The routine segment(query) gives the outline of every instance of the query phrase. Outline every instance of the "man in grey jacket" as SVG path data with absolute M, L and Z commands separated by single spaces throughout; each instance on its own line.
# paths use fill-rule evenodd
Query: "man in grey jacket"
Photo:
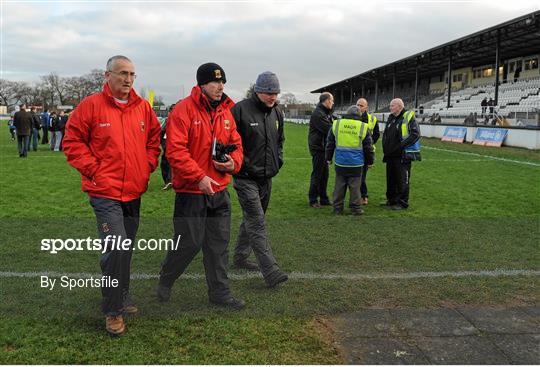
M 236 122 L 238 131 L 242 138 L 244 157 L 242 168 L 238 174 L 234 176 L 234 184 L 243 213 L 243 218 L 240 228 L 234 256 L 234 266 L 254 271 L 260 268 L 268 287 L 272 288 L 288 279 L 288 275 L 281 271 L 273 255 L 268 239 L 265 222 L 265 214 L 270 199 L 272 183 L 272 177 L 277 174 L 283 163 L 283 144 L 284 140 L 283 123 L 283 115 L 276 102 L 280 89 L 278 78 L 274 73 L 268 71 L 259 75 L 253 89 L 252 96 L 236 104 L 231 110 Z M 253 249 L 259 265 L 247 259 Z

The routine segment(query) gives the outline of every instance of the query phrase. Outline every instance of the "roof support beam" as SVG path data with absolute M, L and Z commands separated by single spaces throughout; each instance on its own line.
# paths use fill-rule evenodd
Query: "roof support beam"
M 447 108 L 450 108 L 451 95 L 452 75 L 452 49 L 450 45 L 449 49 L 448 68 L 448 72 L 447 74 L 448 78 L 447 87 L 448 93 L 447 104 Z
M 415 71 L 415 83 L 414 102 L 414 108 L 417 109 L 418 107 L 418 90 L 419 76 L 419 72 L 418 59 L 417 61 Z
M 498 106 L 498 102 L 499 82 L 499 69 L 500 57 L 499 53 L 500 45 L 500 33 L 498 29 L 497 32 L 496 42 L 495 53 L 495 87 L 494 102 L 495 106 Z

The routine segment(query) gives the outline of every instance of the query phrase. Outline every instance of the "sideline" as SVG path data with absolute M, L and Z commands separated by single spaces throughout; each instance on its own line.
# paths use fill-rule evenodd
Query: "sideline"
M 466 152 L 448 149 L 439 148 L 423 145 L 422 148 L 427 148 L 425 149 L 432 150 L 441 151 L 454 153 L 458 154 L 469 155 L 486 158 L 496 160 L 512 163 L 528 165 L 538 167 L 540 167 L 540 163 L 531 162 L 518 160 L 514 160 L 505 158 L 486 155 L 478 154 L 479 153 Z
M 458 278 L 463 277 L 491 277 L 514 276 L 540 276 L 540 270 L 510 269 L 511 270 L 498 269 L 494 270 L 452 271 L 429 272 L 389 273 L 351 273 L 347 274 L 325 273 L 294 272 L 289 273 L 289 278 L 299 280 L 362 280 L 369 279 L 373 280 L 392 279 L 414 279 L 429 278 L 452 277 Z M 73 278 L 80 278 L 101 277 L 101 274 L 83 273 L 62 273 L 55 271 L 29 272 L 22 272 L 0 271 L 0 278 L 37 278 L 41 276 L 57 277 L 66 276 Z M 244 280 L 258 278 L 263 278 L 259 272 L 247 272 L 245 273 L 228 273 L 229 278 L 236 280 Z M 131 279 L 138 280 L 159 279 L 159 274 L 131 273 Z M 180 277 L 185 279 L 204 280 L 206 275 L 200 274 L 186 273 Z

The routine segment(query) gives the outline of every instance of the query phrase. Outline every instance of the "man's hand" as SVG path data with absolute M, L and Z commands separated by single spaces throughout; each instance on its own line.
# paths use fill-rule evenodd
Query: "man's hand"
M 215 193 L 212 187 L 212 184 L 218 186 L 220 186 L 220 184 L 208 176 L 205 176 L 198 184 L 198 188 L 205 194 L 213 196 Z
M 227 157 L 228 161 L 223 163 L 213 160 L 213 162 L 215 169 L 222 172 L 231 173 L 233 172 L 235 167 L 234 162 L 232 159 L 229 155 L 225 155 L 226 159 Z
M 331 165 L 332 163 L 331 159 L 330 161 L 329 159 L 327 162 L 328 165 Z

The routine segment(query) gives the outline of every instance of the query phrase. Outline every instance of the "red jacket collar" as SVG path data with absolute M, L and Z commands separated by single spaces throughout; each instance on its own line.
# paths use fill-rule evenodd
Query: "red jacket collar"
M 103 86 L 103 88 L 102 93 L 115 105 L 121 108 L 133 106 L 135 104 L 139 103 L 142 99 L 142 98 L 138 96 L 133 88 L 130 91 L 128 98 L 128 103 L 126 105 L 116 102 L 115 98 L 112 94 L 111 90 L 107 82 L 105 82 Z
M 191 97 L 196 105 L 200 109 L 206 109 L 209 104 L 208 98 L 203 94 L 200 86 L 196 85 L 192 88 Z M 216 107 L 216 112 L 225 109 L 229 109 L 233 107 L 234 103 L 225 93 L 221 102 L 217 108 Z

